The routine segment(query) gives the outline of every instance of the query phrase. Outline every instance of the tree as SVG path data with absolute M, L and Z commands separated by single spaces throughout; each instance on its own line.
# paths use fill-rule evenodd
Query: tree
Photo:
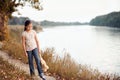
M 20 6 L 24 7 L 26 4 L 30 4 L 28 5 L 38 10 L 42 10 L 42 7 L 40 5 L 40 1 L 38 0 L 0 0 L 0 41 L 3 41 L 8 39 L 9 37 L 8 26 L 7 25 L 9 18 L 11 18 L 13 12 L 17 11 L 16 7 Z

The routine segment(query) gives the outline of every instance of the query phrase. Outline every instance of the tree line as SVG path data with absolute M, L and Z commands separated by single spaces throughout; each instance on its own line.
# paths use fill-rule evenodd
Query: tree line
M 40 22 L 39 20 L 39 22 L 32 20 L 31 20 L 34 26 L 35 25 L 39 25 L 44 27 L 45 26 L 51 26 L 49 27 L 54 26 L 61 26 L 74 25 L 84 25 L 89 23 L 87 23 L 73 22 L 58 22 L 52 21 L 44 20 Z M 15 17 L 15 16 L 11 18 L 8 22 L 9 25 L 23 25 L 25 21 L 26 20 L 30 18 L 26 17 Z
M 91 25 L 100 26 L 105 26 L 116 27 L 120 28 L 120 12 L 112 12 L 106 15 L 104 15 L 98 16 L 91 20 L 89 24 Z
M 19 17 L 13 16 L 8 22 L 9 25 L 24 25 L 25 20 L 28 20 L 30 18 L 26 17 Z M 34 26 L 35 25 L 39 25 L 40 23 L 33 20 L 31 20 Z

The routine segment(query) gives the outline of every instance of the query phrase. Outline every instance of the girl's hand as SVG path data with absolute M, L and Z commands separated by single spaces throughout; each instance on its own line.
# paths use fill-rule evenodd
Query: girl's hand
M 24 52 L 25 56 L 28 56 L 27 52 Z
M 39 54 L 42 52 L 40 51 L 42 50 L 38 49 Z

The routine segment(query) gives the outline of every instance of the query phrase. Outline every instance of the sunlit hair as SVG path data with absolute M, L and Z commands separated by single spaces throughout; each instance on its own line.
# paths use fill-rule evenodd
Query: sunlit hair
M 26 31 L 28 26 L 31 22 L 30 20 L 26 20 L 24 24 L 24 31 Z

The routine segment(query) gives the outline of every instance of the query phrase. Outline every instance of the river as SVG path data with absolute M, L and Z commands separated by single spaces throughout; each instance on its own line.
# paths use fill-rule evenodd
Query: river
M 39 32 L 38 35 L 40 41 L 41 47 L 41 49 L 49 48 L 54 47 L 57 53 L 59 53 L 59 55 L 63 55 L 64 51 L 69 53 L 73 59 L 77 62 L 81 64 L 84 64 L 91 65 L 91 67 L 92 67 L 99 70 L 101 72 L 117 73 L 120 74 L 120 30 L 119 28 L 115 28 L 105 27 L 99 26 L 99 27 L 87 25 L 83 25 L 79 26 L 61 26 L 53 27 L 43 28 L 43 32 Z

